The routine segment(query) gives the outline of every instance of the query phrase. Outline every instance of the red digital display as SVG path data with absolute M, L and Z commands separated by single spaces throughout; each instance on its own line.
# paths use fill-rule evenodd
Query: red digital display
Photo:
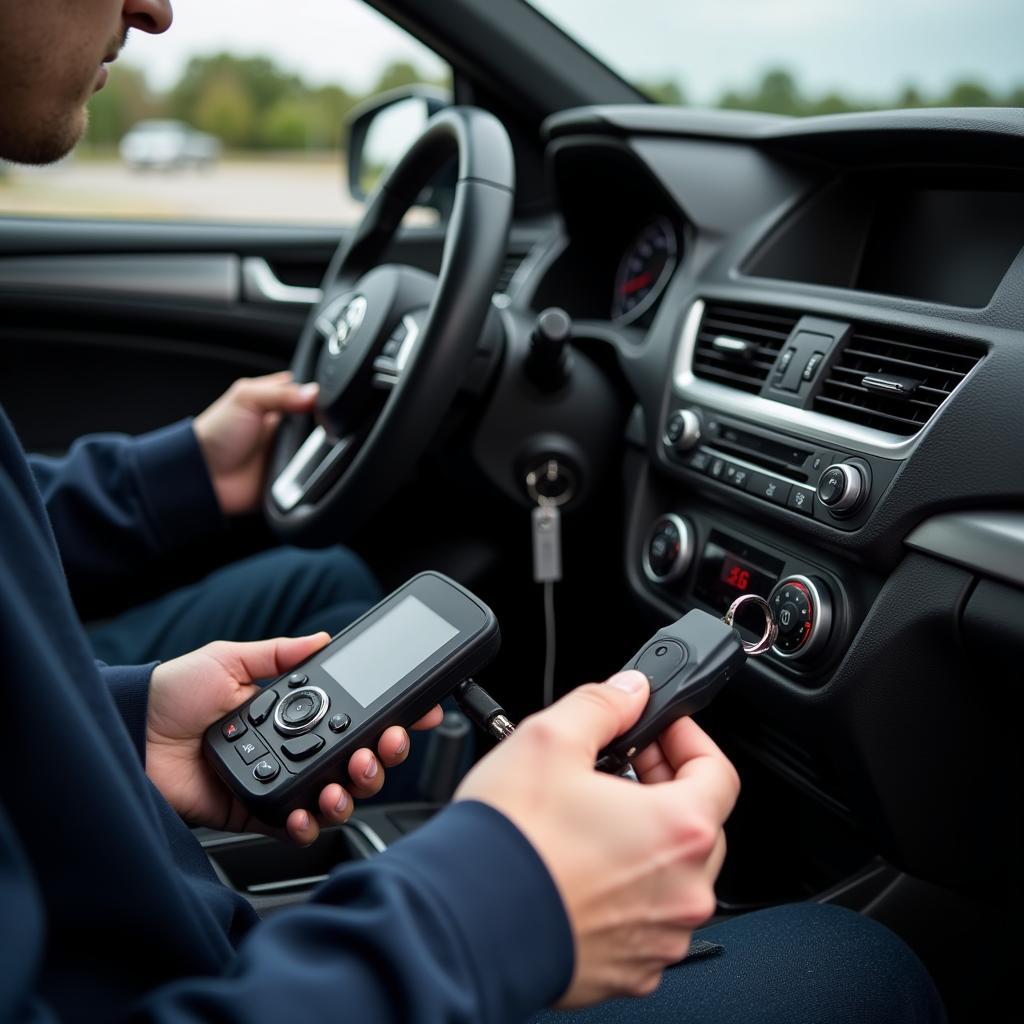
M 727 557 L 723 560 L 720 581 L 739 592 L 746 592 L 750 586 L 752 569 L 736 559 Z

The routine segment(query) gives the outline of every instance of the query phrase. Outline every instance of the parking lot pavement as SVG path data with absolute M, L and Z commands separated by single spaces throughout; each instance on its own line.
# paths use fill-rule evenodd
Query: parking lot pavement
M 7 174 L 0 177 L 0 214 L 147 218 L 335 224 L 353 224 L 359 217 L 363 207 L 348 195 L 340 156 L 325 158 L 275 158 L 244 160 L 226 159 L 210 170 L 133 171 L 117 160 L 70 159 L 48 168 L 7 167 Z

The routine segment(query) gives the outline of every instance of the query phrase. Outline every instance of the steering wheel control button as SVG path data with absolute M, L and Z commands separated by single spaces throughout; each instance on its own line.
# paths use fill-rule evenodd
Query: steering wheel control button
M 859 466 L 849 463 L 837 463 L 828 467 L 820 478 L 817 489 L 818 498 L 834 516 L 850 515 L 860 507 L 867 495 L 867 483 L 864 471 Z
M 761 473 L 751 473 L 747 486 L 747 491 L 774 504 L 786 506 L 790 495 L 791 485 L 780 480 Z
M 823 583 L 804 576 L 796 575 L 785 579 L 774 588 L 769 598 L 769 603 L 778 627 L 778 635 L 773 650 L 785 658 L 802 658 L 819 650 L 826 639 L 831 625 L 831 603 Z
M 644 571 L 650 581 L 657 583 L 666 583 L 684 574 L 689 567 L 693 554 L 693 533 L 686 520 L 673 514 L 668 514 L 657 519 L 648 534 L 643 557 Z
M 280 765 L 273 757 L 268 757 L 259 761 L 253 768 L 253 776 L 261 782 L 268 783 L 277 777 L 280 771 Z
M 296 672 L 289 675 L 287 679 L 287 686 L 291 689 L 295 689 L 308 683 L 308 676 L 300 672 Z
M 283 752 L 290 760 L 297 761 L 308 759 L 324 746 L 325 741 L 321 736 L 310 734 L 302 737 L 284 742 L 281 748 Z
M 279 702 L 274 713 L 274 726 L 283 735 L 297 735 L 308 732 L 323 718 L 329 705 L 329 701 L 325 692 L 317 687 L 308 686 L 290 693 Z
M 244 764 L 250 764 L 267 753 L 266 747 L 258 738 L 254 737 L 242 741 L 237 744 L 236 749 Z
M 238 739 L 247 732 L 247 727 L 240 718 L 236 717 L 231 719 L 222 726 L 222 734 L 227 741 L 232 742 Z
M 672 413 L 667 423 L 664 438 L 666 444 L 680 454 L 688 452 L 698 444 L 701 438 L 701 420 L 697 413 L 689 409 L 680 409 Z
M 278 692 L 273 689 L 268 689 L 253 700 L 249 707 L 248 716 L 251 723 L 255 726 L 259 726 L 267 719 L 278 700 Z
M 637 660 L 635 668 L 646 675 L 650 683 L 652 693 L 664 686 L 685 663 L 688 656 L 686 648 L 681 644 L 673 640 L 663 639 L 655 642 L 646 648 Z
M 329 719 L 328 724 L 331 731 L 337 733 L 344 732 L 349 726 L 351 721 L 349 716 L 345 714 L 340 713 L 334 715 Z
M 787 507 L 804 515 L 812 516 L 813 514 L 815 491 L 810 488 L 799 486 L 793 486 L 790 491 L 789 497 L 787 503 Z

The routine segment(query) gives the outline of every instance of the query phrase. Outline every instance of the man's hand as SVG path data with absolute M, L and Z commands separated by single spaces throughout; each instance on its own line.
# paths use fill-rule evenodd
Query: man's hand
M 219 504 L 225 515 L 238 515 L 253 511 L 258 507 L 272 440 L 283 413 L 301 413 L 311 411 L 318 392 L 318 384 L 297 385 L 288 371 L 262 377 L 238 380 L 194 421 L 194 430 L 207 465 Z
M 278 834 L 250 816 L 244 806 L 234 798 L 207 763 L 200 749 L 205 728 L 254 695 L 253 680 L 279 676 L 320 649 L 330 640 L 327 633 L 298 638 L 281 638 L 252 643 L 216 642 L 158 666 L 152 674 L 147 720 L 146 773 L 170 804 L 190 824 L 230 831 L 257 831 Z M 318 837 L 320 824 L 340 824 L 352 814 L 354 797 L 370 797 L 380 790 L 384 782 L 384 768 L 402 764 L 409 751 L 409 736 L 403 728 L 395 727 L 386 730 L 378 745 L 379 759 L 366 747 L 353 754 L 348 765 L 351 793 L 335 782 L 321 790 L 318 817 L 306 810 L 293 810 L 286 823 L 286 833 L 299 845 L 308 845 Z M 438 706 L 412 728 L 430 728 L 440 723 L 443 714 Z
M 637 721 L 650 694 L 646 677 L 634 670 L 614 676 L 607 683 L 582 686 L 549 708 L 525 720 L 518 730 L 477 765 L 458 789 L 455 799 L 474 799 L 490 804 L 508 817 L 532 843 L 549 870 L 562 897 L 574 935 L 576 959 L 573 979 L 560 1005 L 581 1006 L 614 996 L 649 994 L 659 983 L 663 969 L 685 956 L 693 930 L 710 917 L 716 908 L 713 886 L 725 855 L 724 823 L 739 793 L 739 780 L 734 768 L 708 736 L 690 718 L 677 721 L 633 762 L 643 786 L 593 770 L 596 753 Z

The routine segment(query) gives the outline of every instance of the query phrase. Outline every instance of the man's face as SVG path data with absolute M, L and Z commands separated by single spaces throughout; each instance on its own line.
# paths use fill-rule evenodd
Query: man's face
M 86 103 L 105 82 L 107 73 L 103 65 L 116 57 L 130 27 L 152 33 L 164 32 L 171 24 L 171 0 L 0 0 L 0 158 L 23 163 L 48 163 L 63 157 L 77 144 L 87 125 Z

